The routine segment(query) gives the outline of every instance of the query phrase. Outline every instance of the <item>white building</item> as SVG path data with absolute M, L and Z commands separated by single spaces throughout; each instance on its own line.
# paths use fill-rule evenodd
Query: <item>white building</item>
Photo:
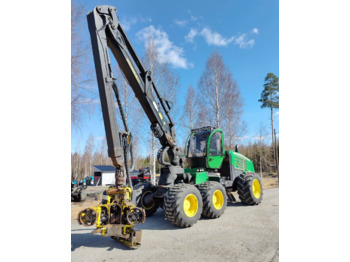
M 102 186 L 115 185 L 115 167 L 113 166 L 107 165 L 109 166 L 98 165 L 94 165 L 94 177 L 95 185 L 98 186 Z

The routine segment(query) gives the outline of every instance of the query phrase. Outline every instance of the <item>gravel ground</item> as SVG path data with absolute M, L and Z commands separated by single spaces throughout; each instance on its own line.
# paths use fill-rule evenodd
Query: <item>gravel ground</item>
M 124 261 L 218 261 L 278 261 L 279 257 L 279 188 L 272 188 L 264 191 L 263 202 L 257 206 L 246 206 L 239 203 L 229 203 L 224 214 L 218 219 L 207 219 L 201 218 L 193 227 L 185 229 L 175 227 L 166 220 L 162 209 L 158 209 L 155 215 L 146 219 L 145 223 L 136 227 L 143 230 L 142 246 L 136 250 L 132 250 L 120 243 L 110 238 L 91 234 L 95 227 L 85 227 L 78 224 L 76 220 L 72 220 L 71 231 L 71 261 L 91 261 Z

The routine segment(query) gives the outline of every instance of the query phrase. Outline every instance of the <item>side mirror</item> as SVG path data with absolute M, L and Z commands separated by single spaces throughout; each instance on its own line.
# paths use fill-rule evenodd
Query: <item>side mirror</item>
M 237 143 L 235 146 L 235 152 L 239 153 L 239 145 Z

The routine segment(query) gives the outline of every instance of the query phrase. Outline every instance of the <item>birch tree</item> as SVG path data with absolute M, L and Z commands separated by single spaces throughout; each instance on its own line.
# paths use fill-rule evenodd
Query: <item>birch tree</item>
M 176 111 L 176 94 L 178 86 L 179 78 L 170 68 L 169 64 L 165 61 L 160 62 L 159 53 L 155 44 L 154 40 L 151 36 L 147 42 L 145 53 L 143 60 L 143 65 L 152 72 L 152 77 L 155 84 L 161 96 L 161 97 L 173 102 L 173 108 L 172 112 Z M 152 183 L 155 184 L 156 178 L 156 141 L 152 132 L 151 134 L 151 146 L 152 150 L 151 155 L 151 171 Z
M 85 146 L 84 153 L 84 157 L 83 155 L 84 160 L 85 170 L 84 177 L 88 176 L 92 174 L 91 170 L 92 170 L 93 157 L 94 147 L 94 138 L 93 134 L 90 134 L 90 135 Z
M 238 136 L 241 136 L 244 131 L 244 122 L 241 121 L 243 102 L 238 85 L 228 68 L 224 63 L 221 55 L 220 55 L 216 49 L 209 57 L 206 63 L 206 66 L 200 78 L 198 85 L 198 101 L 199 105 L 198 120 L 198 125 L 203 126 L 209 124 L 224 129 L 226 135 L 225 138 L 229 147 L 233 147 L 234 142 L 237 140 Z
M 190 129 L 187 131 L 189 131 L 194 128 L 196 114 L 197 108 L 197 104 L 195 96 L 195 90 L 193 86 L 191 85 L 190 85 L 187 90 L 186 97 L 183 114 L 182 113 L 181 119 L 182 125 L 188 129 Z
M 83 119 L 83 114 L 85 113 L 92 114 L 93 105 L 92 100 L 98 95 L 90 88 L 90 84 L 93 80 L 93 72 L 86 66 L 87 62 L 89 46 L 84 42 L 82 34 L 82 26 L 85 21 L 85 7 L 74 3 L 71 7 L 71 123 L 74 128 L 79 128 Z

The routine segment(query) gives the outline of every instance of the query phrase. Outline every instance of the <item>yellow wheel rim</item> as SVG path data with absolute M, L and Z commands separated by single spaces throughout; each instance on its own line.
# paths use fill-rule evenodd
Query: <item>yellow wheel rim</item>
M 252 188 L 254 196 L 257 199 L 259 199 L 261 194 L 261 187 L 260 183 L 258 179 L 254 179 L 253 183 L 252 184 Z
M 183 205 L 184 211 L 184 212 L 188 217 L 192 217 L 197 213 L 198 207 L 198 201 L 197 197 L 193 194 L 190 194 L 185 197 Z
M 216 190 L 213 195 L 212 199 L 214 207 L 218 210 L 220 210 L 222 207 L 224 203 L 224 197 L 222 192 L 220 191 L 222 190 Z

